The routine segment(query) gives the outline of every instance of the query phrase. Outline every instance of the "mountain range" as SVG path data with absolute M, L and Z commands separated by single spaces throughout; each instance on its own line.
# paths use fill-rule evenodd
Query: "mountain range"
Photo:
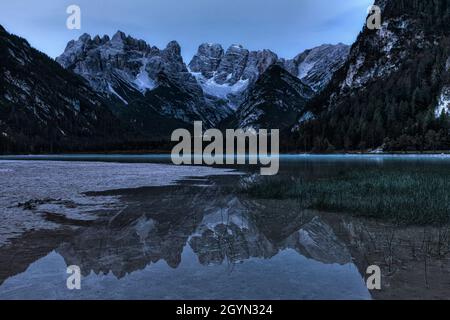
M 290 60 L 281 59 L 271 50 L 251 51 L 240 45 L 232 45 L 226 50 L 219 44 L 201 44 L 197 52 L 188 65 L 183 62 L 180 45 L 173 40 L 163 50 L 118 31 L 113 37 L 82 35 L 78 40 L 69 42 L 64 53 L 55 60 L 64 67 L 85 78 L 97 93 L 107 99 L 117 117 L 129 123 L 151 137 L 155 137 L 154 123 L 152 117 L 156 115 L 168 118 L 165 123 L 175 120 L 185 122 L 184 127 L 196 120 L 202 120 L 207 127 L 219 126 L 225 119 L 229 124 L 233 120 L 235 126 L 244 128 L 259 127 L 263 124 L 257 120 L 266 112 L 266 117 L 276 114 L 292 120 L 281 123 L 274 121 L 263 123 L 271 128 L 291 126 L 304 105 L 316 92 L 321 90 L 331 79 L 332 73 L 345 63 L 349 47 L 341 44 L 335 46 L 325 45 L 305 52 Z M 296 106 L 287 107 L 283 105 L 262 108 L 253 102 L 261 90 L 266 94 L 264 86 L 281 78 L 281 73 L 268 71 L 273 65 L 285 70 L 284 79 L 291 83 L 284 88 L 296 92 L 289 103 Z M 277 98 L 285 103 L 286 98 L 284 92 Z M 268 97 L 266 105 L 271 104 L 272 97 Z M 167 134 L 173 130 L 173 126 L 167 128 Z
M 285 59 L 268 49 L 253 51 L 236 44 L 224 49 L 220 44 L 206 43 L 200 45 L 197 52 L 188 64 L 184 62 L 179 44 L 174 40 L 161 49 L 119 31 L 111 37 L 83 35 L 77 40 L 70 41 L 62 54 L 54 60 L 32 48 L 25 40 L 0 29 L 0 152 L 36 152 L 70 150 L 119 149 L 134 146 L 147 148 L 156 141 L 167 141 L 175 128 L 190 128 L 195 120 L 203 121 L 205 128 L 257 128 L 281 129 L 283 142 L 295 151 L 374 150 L 434 150 L 450 148 L 449 128 L 450 78 L 449 5 L 446 0 L 404 1 L 380 0 L 375 2 L 382 10 L 382 24 L 380 29 L 370 30 L 364 26 L 356 41 L 351 47 L 343 44 L 319 46 L 301 53 L 292 59 Z

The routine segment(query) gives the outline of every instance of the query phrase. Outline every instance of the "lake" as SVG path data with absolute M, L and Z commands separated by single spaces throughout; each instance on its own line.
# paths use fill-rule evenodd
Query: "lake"
M 169 157 L 164 155 L 46 155 L 40 156 L 8 156 L 0 157 L 0 275 L 0 299 L 317 299 L 346 299 L 450 297 L 448 227 L 431 225 L 402 225 L 336 210 L 320 210 L 302 205 L 301 200 L 294 197 L 254 197 L 241 190 L 262 180 L 257 167 L 177 167 L 171 165 Z M 450 156 L 335 155 L 331 156 L 299 155 L 281 157 L 278 181 L 287 185 L 295 181 L 315 182 L 338 177 L 346 173 L 376 170 L 406 172 L 413 171 L 449 174 Z M 380 292 L 368 291 L 366 284 L 366 267 L 373 264 L 380 265 L 383 272 L 383 288 Z M 78 265 L 82 273 L 81 290 L 67 290 L 67 266 Z M 366 193 L 364 201 L 371 199 L 371 195 Z

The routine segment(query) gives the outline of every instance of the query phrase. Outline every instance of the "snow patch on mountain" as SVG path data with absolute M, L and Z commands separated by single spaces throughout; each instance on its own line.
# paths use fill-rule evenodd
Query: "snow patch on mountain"
M 125 104 L 128 105 L 128 103 L 123 97 L 118 94 L 110 84 L 108 84 L 108 88 L 109 92 L 110 92 L 118 98 Z
M 240 79 L 240 80 L 233 84 L 226 83 L 220 84 L 215 81 L 214 77 L 208 79 L 203 76 L 200 72 L 196 73 L 192 73 L 199 83 L 203 89 L 206 94 L 223 99 L 228 99 L 230 94 L 237 94 L 241 93 L 246 90 L 249 84 L 249 79 L 244 80 Z
M 389 54 L 395 46 L 398 41 L 398 37 L 396 35 L 393 31 L 389 29 L 389 22 L 387 21 L 381 25 L 381 29 L 377 31 L 379 38 L 382 39 L 383 47 L 382 51 L 383 50 L 384 52 Z M 404 25 L 400 25 L 399 29 L 404 29 Z
M 152 90 L 157 87 L 156 81 L 155 80 L 150 78 L 148 73 L 146 70 L 147 64 L 145 63 L 144 62 L 134 82 L 137 87 L 140 91 L 144 93 L 149 90 Z
M 307 122 L 314 119 L 315 117 L 313 113 L 309 111 L 307 112 L 299 119 L 298 123 L 301 124 L 305 122 Z
M 435 114 L 436 118 L 439 118 L 443 114 L 450 115 L 450 87 L 444 87 L 442 90 L 441 95 L 440 95 L 438 104 L 435 109 Z
M 317 62 L 305 62 L 301 64 L 300 63 L 298 70 L 298 77 L 301 79 L 305 79 L 314 67 L 316 63 Z

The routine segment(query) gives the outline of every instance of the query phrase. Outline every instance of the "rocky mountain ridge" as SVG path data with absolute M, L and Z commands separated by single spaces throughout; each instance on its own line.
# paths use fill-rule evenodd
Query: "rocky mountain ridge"
M 331 79 L 332 75 L 345 63 L 349 52 L 349 46 L 343 44 L 333 45 L 323 45 L 306 51 L 291 59 L 279 58 L 276 53 L 266 49 L 258 51 L 251 51 L 240 45 L 232 45 L 225 52 L 221 45 L 204 43 L 199 48 L 197 53 L 190 62 L 189 67 L 206 93 L 229 100 L 235 106 L 242 102 L 243 95 L 269 67 L 275 64 L 279 65 L 317 92 L 321 91 Z
M 216 126 L 229 117 L 234 117 L 237 111 L 251 93 L 258 79 L 273 65 L 278 65 L 292 73 L 293 76 L 313 87 L 314 91 L 320 91 L 331 78 L 332 73 L 345 62 L 348 52 L 348 46 L 340 44 L 336 46 L 326 45 L 305 52 L 292 60 L 281 59 L 271 50 L 251 51 L 240 45 L 232 45 L 226 50 L 219 44 L 202 44 L 188 66 L 184 63 L 179 44 L 173 40 L 163 51 L 141 40 L 135 39 L 119 31 L 112 38 L 96 36 L 92 38 L 85 34 L 75 41 L 69 42 L 65 51 L 57 60 L 63 67 L 71 70 L 85 78 L 98 93 L 106 96 L 117 104 L 118 116 L 122 119 L 127 114 L 126 121 L 137 122 L 149 113 L 154 113 L 190 124 L 196 120 L 201 120 L 211 127 Z M 141 123 L 138 127 L 142 129 L 148 127 L 150 123 Z M 158 93 L 164 85 L 166 89 L 162 95 Z M 146 110 L 142 105 L 150 105 Z M 139 108 L 139 112 L 131 111 Z
M 181 49 L 178 43 L 172 40 L 162 51 L 154 46 L 150 46 L 144 41 L 127 36 L 119 30 L 111 39 L 107 36 L 93 38 L 85 33 L 78 40 L 69 42 L 64 53 L 55 60 L 62 66 L 84 77 L 90 84 L 95 91 L 111 100 L 115 105 L 116 115 L 132 123 L 137 123 L 138 128 L 152 135 L 152 127 L 157 125 L 153 118 L 167 118 L 181 122 L 189 123 L 195 120 L 201 120 L 211 126 L 227 116 L 230 112 L 225 108 L 216 108 L 216 102 L 206 98 L 196 80 L 187 69 L 181 56 Z M 149 120 L 141 122 L 142 118 Z
M 313 89 L 306 85 L 299 79 L 291 74 L 280 66 L 275 64 L 270 66 L 258 79 L 246 95 L 242 103 L 235 113 L 236 122 L 233 127 L 257 130 L 267 128 L 285 129 L 293 126 L 300 115 L 302 115 L 307 102 L 313 97 L 315 93 Z

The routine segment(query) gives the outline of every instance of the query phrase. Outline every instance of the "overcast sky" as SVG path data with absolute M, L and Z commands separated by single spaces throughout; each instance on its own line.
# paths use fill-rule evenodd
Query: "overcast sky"
M 119 29 L 134 37 L 146 40 L 150 44 L 163 48 L 170 40 L 176 40 L 181 44 L 184 57 L 188 62 L 201 43 L 206 42 L 221 43 L 225 48 L 233 43 L 241 44 L 250 49 L 270 49 L 276 52 L 280 57 L 291 58 L 306 49 L 325 43 L 352 43 L 361 29 L 367 14 L 368 5 L 373 4 L 373 0 L 183 0 L 20 0 L 9 1 L 2 0 L 0 4 L 0 23 L 9 31 L 25 38 L 35 47 L 54 58 L 62 53 L 68 41 L 78 37 L 83 33 L 112 35 Z M 68 30 L 66 26 L 66 8 L 73 3 L 82 8 L 82 30 Z

